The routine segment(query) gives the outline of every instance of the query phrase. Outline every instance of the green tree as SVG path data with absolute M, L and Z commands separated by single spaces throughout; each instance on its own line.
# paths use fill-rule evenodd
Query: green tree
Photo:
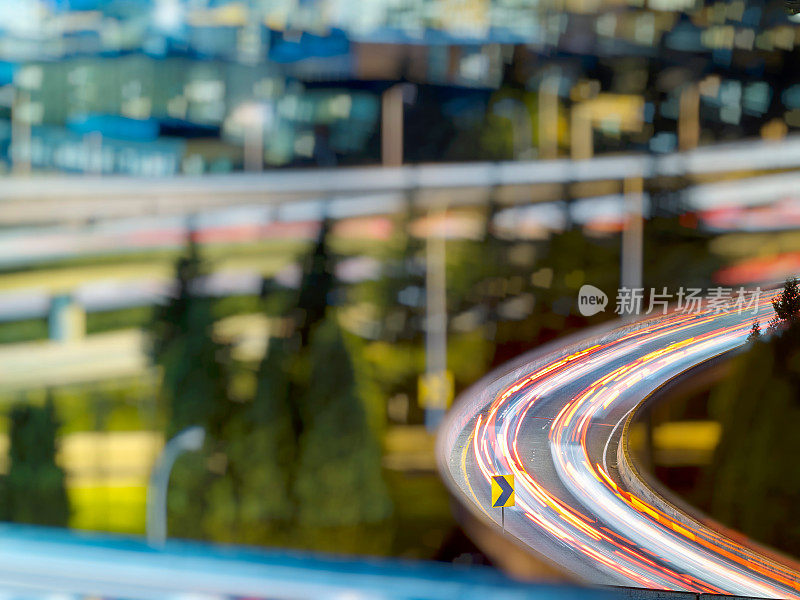
M 800 312 L 800 285 L 796 277 L 790 277 L 785 281 L 783 289 L 780 295 L 772 301 L 777 320 L 787 321 L 796 318 Z
M 204 426 L 211 437 L 217 437 L 231 410 L 227 395 L 229 357 L 229 348 L 215 340 L 213 333 L 214 318 L 211 298 L 201 295 L 197 289 L 206 272 L 196 244 L 191 238 L 185 255 L 178 259 L 173 293 L 165 304 L 157 309 L 152 327 L 152 354 L 155 361 L 162 369 L 160 396 L 167 418 L 167 436 L 171 437 L 186 427 L 197 425 Z
M 381 472 L 381 451 L 375 434 L 379 425 L 363 363 L 362 354 L 352 339 L 349 344 L 327 306 L 335 281 L 326 238 L 329 228 L 326 222 L 306 261 L 295 310 L 282 322 L 283 336 L 273 336 L 258 370 L 256 387 L 252 402 L 226 402 L 226 366 L 218 358 L 220 350 L 210 333 L 213 320 L 208 306 L 194 292 L 192 283 L 203 271 L 195 250 L 179 266 L 174 300 L 162 310 L 170 322 L 156 321 L 168 342 L 156 353 L 164 369 L 163 392 L 173 430 L 194 424 L 205 425 L 209 433 L 204 451 L 181 456 L 174 467 L 169 499 L 171 535 L 198 537 L 222 541 L 301 546 L 321 550 L 376 550 L 371 540 L 391 537 L 391 530 L 384 523 L 392 510 Z M 183 406 L 191 398 L 182 394 L 189 388 L 199 405 Z
M 797 505 L 800 501 L 800 478 L 796 477 L 796 458 L 800 452 L 800 439 L 797 435 L 800 424 L 800 324 L 796 321 L 764 342 L 751 345 L 747 352 L 735 358 L 731 375 L 711 391 L 711 415 L 723 424 L 722 435 L 704 486 L 713 517 L 753 538 L 793 554 L 800 554 L 800 526 L 795 518 Z
M 316 243 L 312 252 L 307 255 L 304 261 L 303 270 L 295 312 L 302 346 L 306 346 L 309 342 L 311 329 L 318 322 L 324 318 L 330 295 L 334 286 L 334 259 L 329 249 L 328 240 L 330 229 L 330 221 L 326 218 L 321 225 Z
M 356 300 L 368 303 L 372 308 L 377 337 L 390 342 L 413 339 L 416 333 L 414 325 L 415 317 L 419 317 L 423 307 L 425 276 L 425 264 L 420 258 L 423 250 L 423 242 L 409 233 L 409 229 L 412 218 L 412 213 L 410 205 L 403 214 L 395 218 L 393 225 L 393 235 L 378 250 L 378 259 L 381 265 L 381 273 L 380 277 L 362 282 L 356 288 Z
M 65 485 L 65 475 L 63 470 L 56 462 L 56 452 L 58 425 L 51 396 L 48 392 L 44 405 L 38 406 L 27 402 L 14 405 L 10 413 L 10 426 L 9 471 L 4 481 L 3 498 L 4 517 L 11 521 L 63 527 L 68 524 L 70 510 Z
M 243 418 L 235 419 L 226 433 L 230 460 L 230 475 L 235 481 L 237 508 L 237 518 L 241 541 L 249 543 L 285 543 L 295 515 L 295 504 L 292 492 L 292 484 L 297 457 L 298 436 L 300 427 L 297 403 L 293 401 L 293 387 L 291 378 L 297 338 L 271 337 L 266 354 L 260 364 L 257 376 L 257 386 L 252 403 L 241 413 Z
M 224 430 L 232 422 L 236 407 L 228 398 L 230 363 L 229 348 L 215 339 L 213 333 L 214 317 L 211 298 L 201 294 L 199 287 L 207 271 L 195 241 L 190 236 L 186 254 L 176 262 L 174 290 L 167 302 L 156 310 L 151 328 L 152 357 L 162 371 L 159 399 L 166 421 L 165 433 L 168 439 L 187 427 L 198 425 L 207 431 L 205 448 L 200 452 L 190 453 L 179 458 L 173 469 L 168 500 L 170 533 L 183 537 L 206 537 L 230 540 L 230 530 L 234 521 L 235 504 L 221 498 L 221 490 L 231 482 L 223 478 L 227 468 L 227 456 L 223 453 Z M 227 514 L 226 519 L 220 519 L 220 513 Z
M 152 337 L 151 353 L 155 361 L 161 360 L 171 344 L 184 335 L 185 331 L 185 316 L 196 297 L 192 286 L 206 273 L 204 267 L 195 238 L 190 235 L 187 239 L 186 252 L 176 260 L 175 267 L 175 279 L 172 293 L 168 302 L 156 308 L 153 320 L 150 326 Z
M 357 378 L 358 370 L 354 363 L 359 357 L 354 356 L 333 314 L 328 317 L 313 330 L 308 357 L 309 383 L 300 409 L 304 427 L 300 442 L 298 468 L 295 483 L 295 497 L 298 503 L 298 523 L 313 540 L 318 533 L 331 540 L 332 530 L 348 531 L 350 539 L 359 542 L 353 530 L 361 526 L 376 525 L 391 516 L 391 502 L 382 476 L 379 444 L 370 426 L 361 383 Z

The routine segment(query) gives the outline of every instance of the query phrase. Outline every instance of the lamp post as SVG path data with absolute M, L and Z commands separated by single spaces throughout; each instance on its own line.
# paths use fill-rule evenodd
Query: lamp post
M 163 547 L 166 541 L 167 533 L 167 495 L 169 479 L 172 467 L 180 454 L 187 451 L 197 451 L 202 448 L 205 438 L 205 430 L 199 426 L 193 426 L 182 431 L 168 441 L 158 458 L 151 473 L 146 499 L 146 533 L 148 544 L 153 547 Z

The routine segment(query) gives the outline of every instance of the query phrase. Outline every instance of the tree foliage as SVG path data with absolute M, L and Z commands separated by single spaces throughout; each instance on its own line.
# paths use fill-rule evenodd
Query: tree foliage
M 300 451 L 295 489 L 299 509 L 298 518 L 301 525 L 308 527 L 350 526 L 367 523 L 376 523 L 389 517 L 391 506 L 381 473 L 379 444 L 368 425 L 368 419 L 350 353 L 341 330 L 334 318 L 328 318 L 315 329 L 309 350 L 310 377 L 303 404 L 303 420 L 305 425 L 300 444 Z
M 378 259 L 381 265 L 380 277 L 363 281 L 356 287 L 355 300 L 369 305 L 375 325 L 374 337 L 392 342 L 407 341 L 418 337 L 418 329 L 424 307 L 425 264 L 421 258 L 424 248 L 424 243 L 421 239 L 409 234 L 412 218 L 412 210 L 409 206 L 404 213 L 394 219 L 392 236 L 378 249 Z
M 800 313 L 800 285 L 796 277 L 790 277 L 785 281 L 783 289 L 780 295 L 773 300 L 773 306 L 777 320 L 786 321 L 795 319 Z
M 208 433 L 204 450 L 184 455 L 175 464 L 169 496 L 170 534 L 232 542 L 286 545 L 333 550 L 343 534 L 356 551 L 373 536 L 364 535 L 363 527 L 372 527 L 389 516 L 391 508 L 382 476 L 379 446 L 368 406 L 370 391 L 364 377 L 364 359 L 358 346 L 346 343 L 335 312 L 328 306 L 334 286 L 333 260 L 327 245 L 328 227 L 326 223 L 305 262 L 295 306 L 286 311 L 280 330 L 269 339 L 268 349 L 257 370 L 255 392 L 249 402 L 232 402 L 227 395 L 230 364 L 227 348 L 214 339 L 211 307 L 195 289 L 204 269 L 194 244 L 176 266 L 175 293 L 157 316 L 154 326 L 153 356 L 163 369 L 162 395 L 170 435 L 190 425 L 202 425 Z
M 293 400 L 291 373 L 293 352 L 296 338 L 270 337 L 267 352 L 259 366 L 257 386 L 252 403 L 243 410 L 242 417 L 234 421 L 227 431 L 231 476 L 237 481 L 238 513 L 237 519 L 242 541 L 248 542 L 281 541 L 293 525 L 295 500 L 291 489 L 294 476 L 300 423 L 296 404 Z
M 201 425 L 213 436 L 220 433 L 221 424 L 227 421 L 231 410 L 227 399 L 229 348 L 214 339 L 213 330 L 214 318 L 211 299 L 200 294 L 198 288 L 205 270 L 197 245 L 190 239 L 186 255 L 178 259 L 173 293 L 165 304 L 157 309 L 152 327 L 152 354 L 155 361 L 162 369 L 162 384 L 160 390 L 160 398 L 167 416 L 167 435 L 171 437 L 188 426 Z
M 151 327 L 151 351 L 154 362 L 161 368 L 162 376 L 159 392 L 159 402 L 166 420 L 165 433 L 168 439 L 190 426 L 202 426 L 207 433 L 205 447 L 201 453 L 191 453 L 179 458 L 173 469 L 168 499 L 170 532 L 178 536 L 196 537 L 224 527 L 212 527 L 215 520 L 213 506 L 229 506 L 212 500 L 214 494 L 219 495 L 218 474 L 208 468 L 209 459 L 217 457 L 217 463 L 225 461 L 219 458 L 219 446 L 224 436 L 224 428 L 231 420 L 235 409 L 228 397 L 230 362 L 229 348 L 215 339 L 213 332 L 214 318 L 211 299 L 201 293 L 201 284 L 207 270 L 195 241 L 190 237 L 185 255 L 176 261 L 174 288 L 166 303 L 156 309 Z
M 312 326 L 324 318 L 334 283 L 334 260 L 328 246 L 328 237 L 330 229 L 330 222 L 326 219 L 321 226 L 316 243 L 312 251 L 305 258 L 303 265 L 303 273 L 295 311 L 302 346 L 308 346 Z
M 9 471 L 3 482 L 2 495 L 3 517 L 11 521 L 65 527 L 68 523 L 70 511 L 66 490 L 64 470 L 56 463 L 56 447 L 58 427 L 52 399 L 49 393 L 43 406 L 25 402 L 14 405 L 10 412 L 10 424 Z
M 800 424 L 800 323 L 793 320 L 787 328 L 777 332 L 764 342 L 752 344 L 748 351 L 735 359 L 732 374 L 711 392 L 711 415 L 722 423 L 723 431 L 706 483 L 712 516 L 760 541 L 796 555 L 800 552 L 800 526 L 795 517 L 796 507 L 800 500 L 800 478 L 796 477 L 796 458 L 800 452 L 800 438 L 796 435 Z

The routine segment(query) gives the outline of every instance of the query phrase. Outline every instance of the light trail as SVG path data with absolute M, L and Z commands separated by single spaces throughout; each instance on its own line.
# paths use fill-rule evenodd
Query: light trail
M 674 313 L 613 330 L 600 337 L 531 356 L 528 362 L 495 379 L 478 383 L 455 408 L 444 424 L 439 446 L 440 460 L 448 481 L 464 494 L 464 500 L 489 518 L 498 519 L 488 506 L 489 480 L 495 474 L 512 473 L 516 482 L 516 507 L 506 510 L 506 530 L 535 550 L 589 581 L 665 589 L 784 598 L 800 598 L 800 573 L 765 556 L 745 542 L 731 540 L 665 503 L 656 507 L 626 486 L 616 468 L 604 466 L 613 435 L 642 400 L 663 384 L 704 361 L 745 344 L 752 320 L 766 321 L 772 314 L 771 300 L 777 292 L 764 293 L 755 313 L 732 310 L 694 314 Z

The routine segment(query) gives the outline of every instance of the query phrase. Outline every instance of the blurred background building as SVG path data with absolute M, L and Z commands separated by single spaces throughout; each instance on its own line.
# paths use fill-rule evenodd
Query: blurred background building
M 564 127 L 538 127 L 539 121 L 582 105 L 580 120 L 589 120 L 594 152 L 637 148 L 658 153 L 762 133 L 777 137 L 800 125 L 800 95 L 792 78 L 797 32 L 780 3 L 614 2 L 371 2 L 364 7 L 342 2 L 200 2 L 161 1 L 5 2 L 1 41 L 2 157 L 6 169 L 132 174 L 150 176 L 223 172 L 279 166 L 373 164 L 380 159 L 381 107 L 391 103 L 389 90 L 403 81 L 403 161 L 412 162 L 549 157 L 569 150 Z

